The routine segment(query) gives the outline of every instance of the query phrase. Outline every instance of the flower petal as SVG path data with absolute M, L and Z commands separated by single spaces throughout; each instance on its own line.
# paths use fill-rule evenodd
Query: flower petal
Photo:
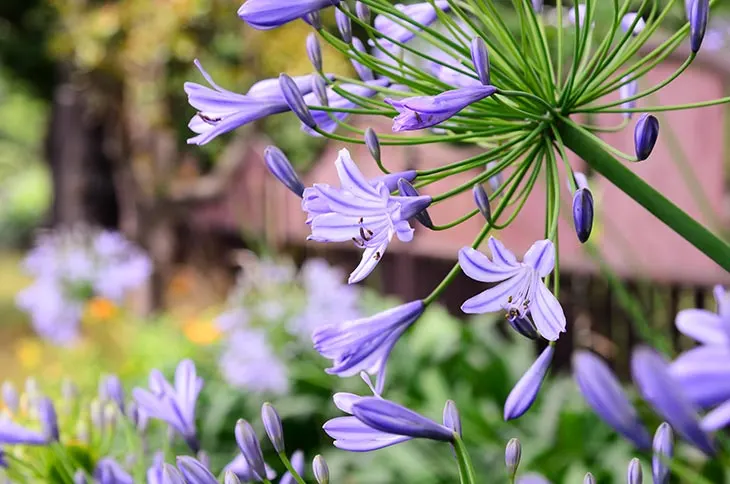
M 459 263 L 464 273 L 472 279 L 482 282 L 500 282 L 513 276 L 520 271 L 520 266 L 511 266 L 504 264 L 499 264 L 492 261 L 484 254 L 470 247 L 464 247 L 459 252 L 458 257 Z
M 373 429 L 360 421 L 356 417 L 349 417 L 339 417 L 329 420 L 324 424 L 323 428 L 328 435 L 335 439 L 334 445 L 340 449 L 358 452 L 362 452 L 380 449 L 412 439 L 409 437 L 390 434 Z
M 358 198 L 372 199 L 380 202 L 381 198 L 380 195 L 362 174 L 358 167 L 352 159 L 347 149 L 342 149 L 339 153 L 335 165 L 341 182 L 342 188 L 349 191 Z
M 730 422 L 730 400 L 729 400 L 704 416 L 701 422 L 701 428 L 707 432 L 717 431 L 727 426 Z
M 528 284 L 530 275 L 528 271 L 520 271 L 512 277 L 473 297 L 464 302 L 461 307 L 462 311 L 469 314 L 478 314 L 490 312 L 500 311 L 507 302 L 508 298 L 520 292 L 521 285 Z
M 542 336 L 547 340 L 554 341 L 558 339 L 561 332 L 565 332 L 566 328 L 566 318 L 562 308 L 556 297 L 552 294 L 540 279 L 537 284 L 535 299 L 530 305 L 530 311 L 535 325 Z
M 703 408 L 711 407 L 730 399 L 730 354 L 730 348 L 723 346 L 710 346 L 704 345 L 687 351 L 682 354 L 671 363 L 669 369 L 670 373 L 682 388 L 687 397 L 695 404 Z
M 687 309 L 679 312 L 676 317 L 675 324 L 678 330 L 685 335 L 694 339 L 699 342 L 709 345 L 728 345 L 730 343 L 723 327 L 724 324 L 720 316 L 710 311 L 699 309 Z
M 505 247 L 503 243 L 491 236 L 488 243 L 492 256 L 492 261 L 497 264 L 512 267 L 518 266 L 519 264 L 514 254 Z
M 541 278 L 546 276 L 553 270 L 555 262 L 555 249 L 551 240 L 542 240 L 534 243 L 531 247 L 524 255 L 523 262 L 527 264 L 536 270 Z
M 364 279 L 373 271 L 384 254 L 389 242 L 389 239 L 379 246 L 366 248 L 363 252 L 362 258 L 360 263 L 350 275 L 348 281 L 349 284 L 353 284 L 361 281 Z

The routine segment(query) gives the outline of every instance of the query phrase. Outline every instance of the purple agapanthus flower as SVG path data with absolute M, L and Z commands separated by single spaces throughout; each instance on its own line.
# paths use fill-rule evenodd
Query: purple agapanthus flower
M 339 123 L 335 120 L 343 121 L 347 119 L 350 114 L 343 112 L 331 112 L 316 110 L 310 110 L 312 115 L 318 128 L 329 133 L 335 132 Z M 357 108 L 360 106 L 337 93 L 331 88 L 326 88 L 327 98 L 329 107 L 333 108 L 348 109 Z M 372 97 L 378 92 L 374 89 L 366 86 L 351 84 L 341 84 L 339 88 L 353 95 L 368 98 Z M 305 103 L 309 106 L 322 106 L 318 100 L 316 93 L 312 92 L 304 96 Z M 385 87 L 390 83 L 387 79 L 380 79 L 367 82 L 368 86 L 376 86 Z M 315 137 L 323 136 L 302 123 L 302 130 Z
M 465 108 L 470 105 L 492 95 L 497 92 L 497 88 L 492 85 L 480 86 L 465 87 L 444 92 L 435 96 L 416 96 L 400 100 L 386 99 L 384 101 L 394 107 L 400 114 L 394 119 L 393 128 L 394 132 L 417 130 L 435 126 L 452 117 Z
M 382 14 L 375 17 L 374 26 L 383 37 L 388 37 L 392 40 L 386 40 L 385 43 L 389 43 L 393 40 L 398 42 L 405 43 L 414 38 L 416 34 L 417 27 L 396 17 Z M 429 26 L 437 20 L 438 16 L 437 11 L 431 3 L 425 2 L 407 5 L 397 3 L 394 7 L 418 24 L 425 27 Z M 447 0 L 438 0 L 434 2 L 436 8 L 446 12 L 449 8 L 449 4 Z
M 39 432 L 28 429 L 14 422 L 7 418 L 0 418 L 0 444 L 17 445 L 45 445 L 49 442 L 46 436 Z
M 297 19 L 305 17 L 309 14 L 317 12 L 322 9 L 331 6 L 338 5 L 341 0 L 248 0 L 238 9 L 238 16 L 243 20 L 253 27 L 260 30 L 267 30 L 275 28 Z
M 268 340 L 266 331 L 260 328 L 252 327 L 242 327 L 232 331 L 228 334 L 224 349 L 220 357 L 219 366 L 225 380 L 231 385 L 238 388 L 243 388 L 252 392 L 269 393 L 278 395 L 285 394 L 289 388 L 288 370 L 285 364 L 277 355 Z
M 186 82 L 184 88 L 191 106 L 195 108 L 198 112 L 191 120 L 187 126 L 198 135 L 191 138 L 186 141 L 190 144 L 203 145 L 220 135 L 249 123 L 268 116 L 289 111 L 290 109 L 282 93 L 278 79 L 268 79 L 254 84 L 246 94 L 240 94 L 221 88 L 203 68 L 199 61 L 195 59 L 195 65 L 211 87 L 204 86 L 193 82 Z M 308 94 L 311 90 L 311 75 L 292 78 L 302 94 Z
M 400 435 L 415 438 L 423 438 L 446 442 L 454 442 L 454 431 L 394 402 L 378 397 L 363 397 L 352 404 L 352 414 L 359 420 L 375 430 L 395 435 Z
M 643 398 L 671 425 L 673 429 L 687 441 L 708 455 L 714 455 L 715 449 L 712 440 L 706 432 L 701 428 L 696 409 L 683 392 L 681 388 L 669 373 L 668 364 L 660 354 L 648 347 L 639 347 L 633 351 L 631 365 L 633 379 Z
M 469 314 L 494 312 L 502 310 L 506 311 L 508 319 L 526 318 L 531 317 L 537 329 L 543 338 L 554 342 L 566 328 L 566 320 L 563 310 L 555 296 L 550 292 L 542 280 L 553 270 L 555 261 L 555 249 L 553 243 L 549 240 L 536 241 L 526 253 L 522 262 L 518 262 L 514 254 L 505 248 L 503 244 L 492 237 L 488 243 L 492 255 L 492 259 L 472 248 L 466 247 L 459 251 L 459 262 L 462 269 L 469 277 L 478 281 L 498 284 L 465 301 L 460 309 Z
M 317 203 L 313 205 L 306 189 L 303 200 L 303 208 L 310 214 L 312 235 L 307 239 L 322 242 L 340 242 L 351 241 L 364 250 L 361 263 L 350 275 L 348 282 L 353 283 L 359 282 L 369 275 L 381 259 L 394 235 L 404 242 L 412 241 L 414 232 L 408 220 L 428 206 L 432 200 L 430 196 L 410 197 L 392 196 L 387 186 L 383 182 L 373 186 L 362 174 L 346 149 L 342 149 L 335 163 L 342 186 L 340 190 L 325 184 L 314 184 L 313 189 L 317 194 Z M 323 212 L 321 203 L 327 206 L 327 211 Z
M 149 379 L 149 389 L 135 388 L 132 395 L 139 406 L 149 417 L 164 421 L 181 434 L 190 448 L 195 452 L 199 451 L 195 422 L 195 413 L 198 396 L 204 384 L 203 379 L 197 376 L 195 365 L 191 360 L 184 360 L 179 363 L 175 372 L 174 387 L 170 384 L 158 370 L 152 370 Z
M 323 356 L 333 361 L 333 366 L 325 371 L 344 377 L 355 375 L 362 371 L 377 375 L 377 391 L 381 393 L 384 383 L 384 377 L 387 361 L 391 351 L 400 337 L 421 315 L 425 309 L 424 301 L 416 300 L 369 317 L 337 323 L 320 327 L 313 334 L 314 348 Z

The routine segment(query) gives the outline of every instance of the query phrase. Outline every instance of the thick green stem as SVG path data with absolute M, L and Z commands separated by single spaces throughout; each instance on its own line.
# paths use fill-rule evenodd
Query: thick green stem
M 453 444 L 458 463 L 460 479 L 461 484 L 476 484 L 477 482 L 473 467 L 465 445 L 460 437 L 455 433 L 454 435 L 455 439 Z
M 557 128 L 566 146 L 583 159 L 594 169 L 654 215 L 660 220 L 726 270 L 730 271 L 730 246 L 636 175 L 608 152 L 596 141 L 586 134 L 570 120 L 564 119 L 557 124 Z

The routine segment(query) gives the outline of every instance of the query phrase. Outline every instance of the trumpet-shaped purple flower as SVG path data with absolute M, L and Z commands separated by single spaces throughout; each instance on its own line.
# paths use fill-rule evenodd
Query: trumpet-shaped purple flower
M 421 315 L 426 307 L 422 300 L 413 301 L 366 318 L 357 319 L 320 327 L 313 334 L 314 348 L 323 356 L 333 361 L 333 366 L 325 371 L 331 374 L 336 374 L 342 377 L 352 376 L 363 371 L 377 375 L 377 392 L 382 391 L 387 361 L 391 351 L 400 337 Z
M 713 442 L 700 426 L 696 410 L 687 398 L 669 372 L 667 364 L 663 357 L 651 348 L 645 347 L 639 347 L 633 351 L 631 365 L 633 378 L 642 396 L 672 427 L 676 432 L 693 445 L 708 455 L 713 455 L 715 451 Z
M 492 254 L 491 260 L 483 254 L 467 246 L 459 251 L 459 262 L 463 271 L 471 278 L 481 282 L 500 283 L 463 302 L 461 309 L 468 314 L 493 312 L 505 310 L 507 319 L 514 320 L 530 316 L 541 336 L 554 342 L 566 328 L 566 319 L 559 302 L 541 280 L 553 270 L 555 259 L 555 251 L 553 243 L 548 240 L 536 241 L 526 253 L 522 262 L 517 262 L 515 255 L 504 247 L 502 243 L 491 237 L 488 244 Z
M 504 412 L 504 418 L 506 421 L 520 417 L 529 409 L 536 399 L 554 354 L 554 346 L 549 344 L 513 388 L 508 397 L 505 403 Z
M 389 43 L 395 41 L 405 43 L 414 38 L 418 28 L 412 24 L 394 16 L 381 14 L 375 17 L 374 25 L 381 35 L 390 38 L 384 42 Z M 429 26 L 437 20 L 438 16 L 437 11 L 431 3 L 426 2 L 407 5 L 401 4 L 396 4 L 395 8 L 414 22 L 424 27 Z M 436 0 L 435 7 L 446 12 L 449 8 L 448 0 Z
M 321 9 L 339 4 L 341 0 L 248 0 L 238 9 L 238 16 L 243 20 L 253 27 L 260 30 L 267 30 L 275 28 L 297 19 L 305 17 L 309 14 L 317 12 Z
M 637 412 L 628 399 L 615 375 L 603 360 L 589 351 L 580 350 L 573 355 L 572 364 L 574 378 L 583 397 L 588 404 L 601 419 L 630 441 L 638 448 L 644 450 L 648 449 L 651 445 L 650 436 L 642 424 Z
M 183 360 L 178 365 L 175 373 L 174 388 L 158 370 L 152 370 L 149 379 L 149 389 L 135 388 L 132 395 L 139 406 L 149 417 L 164 421 L 180 433 L 190 448 L 195 452 L 199 451 L 195 422 L 195 413 L 198 396 L 204 384 L 203 379 L 197 376 L 195 365 L 191 360 Z
M 199 112 L 190 120 L 188 127 L 198 135 L 187 140 L 189 144 L 203 145 L 220 135 L 249 123 L 273 114 L 286 112 L 290 110 L 281 90 L 278 79 L 268 79 L 254 84 L 245 95 L 233 92 L 220 87 L 204 69 L 197 59 L 195 65 L 211 87 L 207 87 L 196 83 L 186 82 L 184 88 L 191 106 Z M 311 92 L 311 75 L 294 78 L 294 82 L 301 93 L 305 94 Z
M 424 417 L 417 413 L 391 401 L 376 397 L 364 397 L 353 403 L 352 408 L 353 415 L 359 420 L 372 428 L 389 434 L 407 436 L 413 438 L 423 438 L 451 443 L 454 439 L 454 430 Z
M 348 118 L 349 113 L 343 112 L 330 112 L 318 110 L 309 110 L 317 127 L 321 130 L 330 133 L 334 132 L 338 126 L 337 119 L 341 122 Z M 352 109 L 360 106 L 336 92 L 331 87 L 326 89 L 329 108 Z M 351 84 L 341 84 L 339 88 L 355 96 L 371 98 L 378 92 L 374 89 L 366 86 Z M 321 106 L 322 104 L 317 97 L 316 93 L 312 92 L 304 96 L 304 102 L 309 106 Z M 383 87 L 389 84 L 388 79 L 379 79 L 366 82 L 370 86 L 378 86 Z M 302 122 L 302 130 L 311 135 L 317 137 L 323 136 Z
M 6 418 L 0 418 L 0 444 L 17 445 L 45 445 L 48 443 L 48 439 L 42 433 L 28 429 Z
M 352 241 L 359 247 L 364 249 L 362 261 L 349 277 L 348 283 L 359 282 L 369 275 L 383 256 L 393 236 L 396 235 L 401 241 L 408 242 L 412 240 L 414 231 L 407 220 L 426 208 L 432 201 L 430 196 L 410 197 L 392 196 L 387 186 L 381 182 L 374 186 L 366 180 L 350 156 L 348 150 L 342 149 L 335 163 L 342 186 L 338 189 L 322 184 L 314 184 L 313 189 L 317 195 L 315 203 L 305 189 L 303 207 L 310 214 L 312 235 L 308 239 L 320 242 L 337 242 Z
M 465 108 L 470 105 L 492 95 L 497 92 L 497 88 L 490 85 L 478 85 L 480 86 L 465 87 L 444 92 L 435 96 L 416 96 L 400 100 L 386 99 L 384 101 L 394 107 L 400 113 L 394 120 L 392 131 L 396 132 L 423 129 L 437 125 L 452 117 Z

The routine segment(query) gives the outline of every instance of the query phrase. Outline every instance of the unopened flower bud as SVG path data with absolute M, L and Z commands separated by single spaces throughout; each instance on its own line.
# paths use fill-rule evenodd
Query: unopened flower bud
M 380 143 L 377 135 L 372 128 L 368 127 L 365 132 L 364 139 L 365 139 L 365 143 L 371 155 L 375 161 L 380 162 L 381 160 L 381 152 Z
M 100 380 L 99 397 L 102 402 L 113 402 L 118 406 L 120 410 L 124 411 L 124 390 L 121 381 L 117 375 L 109 375 Z
M 184 478 L 186 482 L 200 484 L 215 483 L 219 482 L 217 480 L 207 468 L 205 464 L 190 456 L 178 456 L 176 459 L 177 466 Z
M 236 474 L 229 470 L 225 472 L 224 483 L 225 484 L 241 484 L 240 480 Z
M 489 178 L 488 182 L 492 191 L 492 192 L 496 192 L 501 186 L 504 182 L 502 173 L 501 171 Z M 499 164 L 495 161 L 490 161 L 492 162 L 487 163 L 486 168 L 487 171 L 491 170 Z
M 520 441 L 513 437 L 507 444 L 505 450 L 505 464 L 507 469 L 507 473 L 510 478 L 514 478 L 520 463 L 522 450 Z
M 532 340 L 537 340 L 540 336 L 534 323 L 528 316 L 524 315 L 520 315 L 512 318 L 507 318 L 507 320 L 510 325 L 516 332 L 525 337 Z
M 626 83 L 627 77 L 622 78 L 622 83 L 623 83 L 619 89 L 619 95 L 622 100 L 631 98 L 635 96 L 638 92 L 638 82 L 635 80 Z M 634 109 L 636 106 L 636 100 L 631 100 L 623 103 L 621 107 L 625 109 Z M 630 112 L 626 112 L 623 114 L 626 119 L 631 119 L 634 113 Z
M 543 0 L 532 0 L 532 4 L 533 8 L 536 13 L 541 13 L 543 9 Z
M 288 106 L 300 120 L 303 124 L 312 129 L 317 127 L 316 123 L 304 100 L 302 95 L 295 82 L 289 75 L 282 73 L 279 77 L 279 82 L 282 93 Z
M 322 72 L 323 68 L 322 61 L 322 56 L 321 47 L 317 34 L 311 33 L 307 36 L 306 43 L 306 51 L 309 59 L 314 68 L 318 72 Z
M 2 386 L 1 390 L 3 401 L 5 405 L 10 411 L 14 413 L 18 411 L 19 405 L 19 395 L 13 384 L 9 381 L 5 381 Z
M 474 200 L 480 212 L 487 222 L 491 222 L 491 209 L 490 205 L 489 198 L 484 187 L 480 184 L 475 184 L 473 188 L 473 194 Z
M 352 29 L 351 20 L 347 13 L 349 13 L 349 9 L 346 3 L 341 3 L 339 7 L 335 12 L 335 18 L 337 26 L 343 41 L 349 44 L 352 40 Z
M 667 484 L 669 481 L 670 473 L 669 462 L 673 456 L 673 432 L 671 427 L 667 422 L 663 422 L 657 429 L 653 440 L 652 473 L 654 484 Z
M 417 190 L 413 187 L 409 181 L 404 178 L 400 178 L 398 181 L 398 189 L 401 196 L 408 197 L 421 197 Z M 430 216 L 425 208 L 421 211 L 416 213 L 414 217 L 420 224 L 429 229 L 433 229 L 434 225 Z
M 374 75 L 371 69 L 365 66 L 353 58 L 351 62 L 361 80 L 365 81 L 369 81 L 374 80 Z M 357 38 L 352 38 L 352 45 L 353 49 L 360 53 L 366 54 L 367 52 L 365 47 L 361 40 Z
M 312 90 L 317 98 L 318 103 L 322 106 L 328 106 L 329 102 L 327 90 L 327 82 L 322 76 L 314 75 L 312 77 Z
M 369 7 L 365 4 L 360 1 L 356 1 L 356 13 L 359 19 L 365 24 L 369 24 L 371 19 L 371 11 Z
M 629 32 L 633 24 L 633 28 L 631 31 L 631 36 L 637 36 L 645 29 L 646 25 L 644 19 L 640 17 L 637 13 L 628 13 L 622 18 L 621 23 L 621 27 L 624 32 Z
M 483 85 L 490 85 L 490 69 L 488 52 L 486 44 L 481 37 L 475 37 L 471 43 L 471 58 L 476 72 L 480 80 Z
M 638 458 L 633 458 L 629 464 L 627 472 L 627 484 L 642 484 L 643 480 L 643 472 L 641 464 Z
M 57 441 L 60 439 L 57 415 L 52 400 L 47 397 L 41 397 L 38 402 L 37 406 L 38 414 L 44 436 L 50 441 Z
M 693 53 L 697 53 L 701 47 L 705 34 L 708 22 L 709 12 L 710 9 L 709 0 L 693 0 L 689 13 L 690 33 L 690 45 Z
M 584 244 L 589 238 L 592 230 L 594 216 L 594 203 L 591 191 L 587 188 L 579 188 L 574 195 L 572 205 L 572 211 L 575 230 L 579 241 Z
M 273 406 L 267 402 L 262 405 L 261 413 L 262 419 L 266 433 L 276 452 L 280 454 L 285 452 L 285 448 L 282 424 L 279 415 Z
M 113 430 L 116 426 L 118 415 L 118 411 L 117 407 L 113 404 L 106 404 L 103 408 L 103 421 L 105 429 Z
M 329 484 L 329 469 L 327 464 L 325 460 L 321 455 L 316 455 L 313 460 L 313 472 L 316 480 L 318 484 Z
M 583 482 L 583 484 L 596 484 L 596 480 L 592 473 L 588 472 L 585 476 Z
M 506 400 L 504 410 L 504 417 L 505 421 L 518 418 L 524 414 L 531 406 L 534 402 L 538 394 L 543 381 L 551 363 L 554 353 L 554 345 L 549 345 L 544 350 L 513 388 Z
M 659 122 L 655 116 L 648 114 L 644 114 L 638 121 L 635 127 L 634 133 L 635 149 L 637 159 L 640 161 L 646 160 L 650 155 L 656 143 L 659 132 Z
M 182 475 L 178 469 L 172 465 L 167 463 L 163 463 L 162 478 L 162 483 L 167 484 L 186 484 L 186 482 Z
M 314 11 L 309 13 L 303 17 L 304 21 L 315 29 L 320 31 L 322 28 L 322 24 L 321 17 L 318 11 Z
M 291 191 L 301 198 L 304 191 L 304 187 L 290 162 L 284 153 L 278 148 L 274 146 L 267 146 L 264 151 L 264 160 L 270 172 Z
M 444 426 L 450 428 L 460 436 L 462 435 L 462 429 L 460 415 L 456 406 L 455 402 L 451 400 L 447 400 L 443 412 L 443 422 Z
M 91 439 L 89 426 L 84 420 L 77 422 L 75 431 L 76 439 L 83 444 L 89 444 Z
M 257 437 L 251 425 L 243 419 L 239 419 L 235 428 L 235 435 L 237 443 L 242 454 L 251 469 L 260 476 L 266 476 L 267 472 L 261 448 Z

